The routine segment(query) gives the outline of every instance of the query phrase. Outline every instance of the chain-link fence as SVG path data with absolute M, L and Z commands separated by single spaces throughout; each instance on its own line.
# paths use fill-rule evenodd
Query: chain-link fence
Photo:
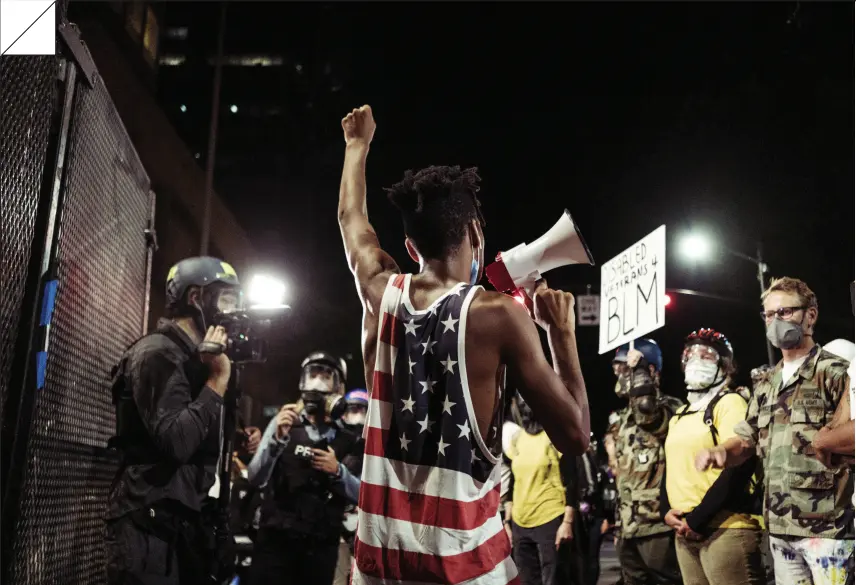
M 3 56 L 0 60 L 0 200 L 3 210 L 0 220 L 0 347 L 0 421 L 3 416 L 16 341 L 22 328 L 23 304 L 39 199 L 45 170 L 52 115 L 55 108 L 57 61 L 55 57 Z
M 87 54 L 84 45 L 60 57 L 19 57 L 0 60 L 0 103 L 2 110 L 0 153 L 0 192 L 2 196 L 2 323 L 0 327 L 0 405 L 9 402 L 1 415 L 5 429 L 15 429 L 3 500 L 4 584 L 95 584 L 104 582 L 103 519 L 109 489 L 118 464 L 105 445 L 116 428 L 110 390 L 110 371 L 125 348 L 142 333 L 146 315 L 148 249 L 145 233 L 151 219 L 150 182 L 104 85 L 97 75 L 73 75 L 81 69 L 75 61 L 64 58 Z M 12 361 L 26 362 L 22 376 L 10 375 Z M 77 81 L 59 84 L 62 75 Z

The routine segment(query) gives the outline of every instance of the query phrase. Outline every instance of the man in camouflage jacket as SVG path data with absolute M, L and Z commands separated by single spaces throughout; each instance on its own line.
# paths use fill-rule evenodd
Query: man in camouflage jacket
M 664 445 L 670 418 L 683 402 L 659 392 L 659 373 L 662 366 L 662 357 L 658 346 L 651 340 L 636 340 L 634 350 L 619 349 L 613 364 L 617 377 L 616 394 L 629 399 L 629 405 L 618 412 L 618 421 L 612 424 L 608 431 L 615 443 L 620 531 L 618 554 L 625 585 L 678 584 L 682 582 L 676 556 L 673 530 L 663 522 L 659 512 L 659 494 L 665 471 L 665 458 Z
M 737 436 L 712 449 L 700 451 L 695 461 L 698 469 L 738 465 L 757 451 L 764 465 L 765 503 L 765 521 L 769 531 L 777 585 L 843 585 L 853 569 L 854 534 L 853 465 L 844 464 L 828 468 L 829 454 L 812 448 L 812 442 L 820 430 L 831 421 L 839 402 L 848 389 L 848 362 L 822 349 L 812 338 L 818 312 L 815 294 L 800 280 L 783 278 L 773 282 L 762 297 L 769 340 L 782 349 L 783 357 L 767 379 L 759 382 L 748 408 L 747 418 L 735 428 Z

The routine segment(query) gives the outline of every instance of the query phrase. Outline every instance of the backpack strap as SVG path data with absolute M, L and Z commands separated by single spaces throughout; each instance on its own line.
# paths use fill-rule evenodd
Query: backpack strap
M 734 389 L 728 389 L 717 394 L 710 402 L 705 409 L 703 417 L 704 423 L 709 427 L 711 434 L 714 446 L 718 446 L 718 431 L 714 423 L 714 411 L 716 406 L 721 399 L 727 395 L 737 393 Z

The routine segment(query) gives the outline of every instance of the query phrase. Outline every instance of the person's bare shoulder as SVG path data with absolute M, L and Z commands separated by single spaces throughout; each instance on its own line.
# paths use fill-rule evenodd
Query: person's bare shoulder
M 480 290 L 475 295 L 469 309 L 467 329 L 479 335 L 489 336 L 499 341 L 508 331 L 508 327 L 516 312 L 525 312 L 525 308 L 507 295 L 492 291 Z

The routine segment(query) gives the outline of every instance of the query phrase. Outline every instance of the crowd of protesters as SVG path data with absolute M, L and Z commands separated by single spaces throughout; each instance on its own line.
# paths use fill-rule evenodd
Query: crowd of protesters
M 666 394 L 661 376 L 663 356 L 655 340 L 641 339 L 619 349 L 614 356 L 615 391 L 628 405 L 611 415 L 604 445 L 605 463 L 598 463 L 597 449 L 581 457 L 561 457 L 524 406 L 522 421 L 509 422 L 504 452 L 510 472 L 505 512 L 523 585 L 575 584 L 596 585 L 599 575 L 598 552 L 605 533 L 613 530 L 621 574 L 616 582 L 625 585 L 658 584 L 715 585 L 843 585 L 853 582 L 854 548 L 853 463 L 853 342 L 837 339 L 821 347 L 814 339 L 819 314 L 817 297 L 805 283 L 792 277 L 774 280 L 761 298 L 768 339 L 784 356 L 775 367 L 763 366 L 752 370 L 752 388 L 734 385 L 737 363 L 733 347 L 724 333 L 704 328 L 688 334 L 680 357 L 687 401 Z

